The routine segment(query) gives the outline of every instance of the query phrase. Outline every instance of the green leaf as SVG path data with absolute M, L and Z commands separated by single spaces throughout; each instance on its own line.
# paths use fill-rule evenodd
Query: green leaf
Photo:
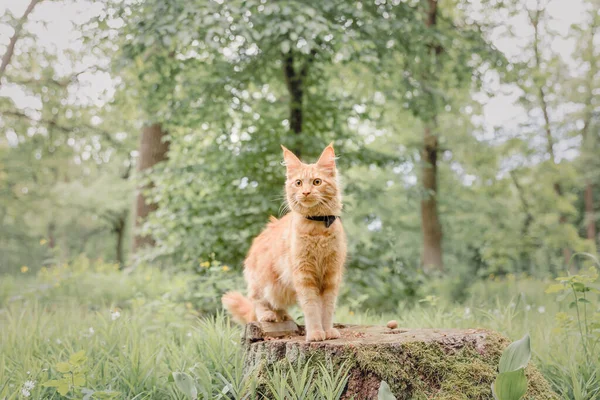
M 583 283 L 579 282 L 574 282 L 572 285 L 574 290 L 577 292 L 582 292 L 586 291 L 586 287 Z
M 60 383 L 58 380 L 50 380 L 42 384 L 42 386 L 47 387 L 58 387 Z
M 78 373 L 73 376 L 73 382 L 74 386 L 80 387 L 84 385 L 85 385 L 85 378 L 83 373 Z
M 189 374 L 178 372 L 173 372 L 172 375 L 176 385 L 186 396 L 193 400 L 197 400 L 197 389 L 194 382 L 193 378 L 188 375 Z
M 499 374 L 492 386 L 492 391 L 493 395 L 496 400 L 520 400 L 525 394 L 527 390 L 527 379 L 524 372 L 524 367 L 516 370 Z
M 74 365 L 77 365 L 81 363 L 86 359 L 84 350 L 82 350 L 80 351 L 75 353 L 70 356 L 69 362 Z
M 60 381 L 57 387 L 57 391 L 63 396 L 64 396 L 69 392 L 70 386 L 68 381 L 64 379 Z
M 66 373 L 70 372 L 72 367 L 71 366 L 69 363 L 63 362 L 59 362 L 56 366 L 57 371 L 62 373 Z
M 378 400 L 396 400 L 396 397 L 393 395 L 389 386 L 385 381 L 381 381 L 380 387 L 378 391 Z
M 530 360 L 531 356 L 530 336 L 527 333 L 523 338 L 512 343 L 504 350 L 499 363 L 499 372 L 501 373 L 514 371 L 521 368 L 525 368 Z

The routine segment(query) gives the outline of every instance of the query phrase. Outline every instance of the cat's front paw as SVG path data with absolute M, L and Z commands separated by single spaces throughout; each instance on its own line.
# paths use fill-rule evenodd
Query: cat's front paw
M 326 339 L 337 339 L 341 337 L 340 331 L 334 328 L 330 328 L 332 329 L 328 329 L 325 333 L 326 337 Z
M 322 341 L 326 339 L 326 334 L 324 331 L 320 330 L 314 330 L 306 333 L 306 341 L 309 342 L 318 341 Z

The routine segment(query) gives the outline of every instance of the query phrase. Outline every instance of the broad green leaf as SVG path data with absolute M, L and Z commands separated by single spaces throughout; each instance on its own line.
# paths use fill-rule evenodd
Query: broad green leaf
M 516 370 L 499 374 L 492 386 L 492 391 L 493 395 L 496 400 L 520 400 L 525 394 L 527 390 L 527 379 L 524 372 L 524 367 Z
M 59 362 L 56 366 L 57 371 L 62 373 L 66 373 L 70 372 L 72 367 L 69 363 L 65 362 Z
M 396 398 L 391 391 L 390 387 L 389 386 L 385 381 L 381 381 L 380 387 L 378 391 L 378 400 L 396 400 Z
M 74 365 L 80 364 L 81 362 L 85 361 L 85 351 L 83 350 L 80 351 L 75 353 L 70 356 L 69 362 Z
M 64 396 L 69 392 L 70 386 L 68 381 L 64 379 L 62 379 L 57 387 L 57 391 L 63 396 Z
M 73 376 L 73 382 L 74 386 L 80 387 L 84 385 L 85 385 L 85 378 L 83 373 L 78 373 Z
M 521 368 L 525 368 L 530 360 L 531 356 L 530 336 L 527 333 L 523 338 L 512 343 L 504 350 L 499 363 L 499 372 L 501 373 L 513 371 L 517 370 Z
M 192 377 L 185 373 L 177 372 L 173 372 L 172 374 L 176 385 L 186 396 L 193 400 L 197 400 L 197 389 L 195 385 L 194 381 Z

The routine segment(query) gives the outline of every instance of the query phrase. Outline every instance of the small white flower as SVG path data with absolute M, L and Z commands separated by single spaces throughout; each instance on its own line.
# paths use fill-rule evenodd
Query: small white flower
M 540 314 L 545 313 L 545 308 L 544 306 L 540 306 L 539 308 L 538 306 L 538 311 Z
M 516 303 L 515 302 L 511 302 L 509 305 L 510 308 L 514 308 L 516 307 Z
M 25 389 L 32 390 L 35 386 L 35 381 L 29 380 L 25 382 L 23 386 L 24 386 Z
M 21 393 L 23 396 L 24 397 L 29 397 L 31 393 L 30 392 L 30 391 L 25 388 L 24 387 L 21 391 Z
M 526 307 L 526 311 L 530 311 L 531 309 L 531 305 L 527 305 Z
M 111 310 L 111 320 L 113 320 L 113 321 L 119 318 L 120 318 L 121 314 L 118 310 Z
M 61 339 L 57 338 L 56 341 L 56 343 L 60 345 L 62 343 Z
M 27 371 L 27 375 L 30 375 L 31 372 L 29 371 Z
M 466 316 L 467 316 L 471 314 L 471 309 L 468 307 L 467 306 L 464 310 L 465 317 Z
M 187 337 L 192 337 L 192 333 L 190 332 L 188 332 L 187 335 Z

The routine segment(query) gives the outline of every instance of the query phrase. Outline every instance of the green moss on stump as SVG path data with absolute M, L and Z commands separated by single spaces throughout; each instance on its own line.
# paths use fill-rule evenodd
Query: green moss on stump
M 344 363 L 349 369 L 350 378 L 343 399 L 376 399 L 379 385 L 382 380 L 387 382 L 398 399 L 418 399 L 459 400 L 468 399 L 483 400 L 492 399 L 491 385 L 497 375 L 497 365 L 503 350 L 509 342 L 499 334 L 485 330 L 444 330 L 422 329 L 415 330 L 397 329 L 393 330 L 383 327 L 361 326 L 347 326 L 342 329 L 342 339 L 315 343 L 305 343 L 303 337 L 297 336 L 281 339 L 252 342 L 246 342 L 248 368 L 255 368 L 262 380 L 267 379 L 270 370 L 287 368 L 289 364 L 324 363 L 338 367 Z M 531 365 L 526 371 L 529 381 L 526 398 L 540 400 L 558 399 L 543 376 Z

